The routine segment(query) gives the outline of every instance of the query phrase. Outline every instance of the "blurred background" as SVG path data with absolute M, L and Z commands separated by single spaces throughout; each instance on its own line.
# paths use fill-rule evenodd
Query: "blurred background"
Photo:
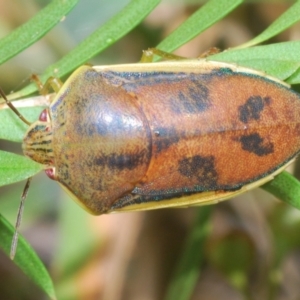
M 49 180 L 44 173 L 33 178 L 26 205 L 21 231 L 43 260 L 53 279 L 59 299 L 110 300 L 164 300 L 170 282 L 185 246 L 185 242 L 198 211 L 204 208 L 172 209 L 93 217 L 80 208 L 64 193 L 57 183 Z M 191 299 L 217 300 L 266 299 L 286 300 L 300 299 L 300 212 L 286 205 L 260 189 L 213 206 L 209 223 L 211 232 L 202 247 L 203 259 L 199 267 L 201 271 Z M 39 74 L 50 64 L 55 62 L 126 5 L 130 0 L 81 0 L 77 7 L 53 30 L 38 42 L 0 67 L 0 84 L 6 93 L 16 91 L 28 83 L 31 74 Z M 289 7 L 293 1 L 247 1 L 230 15 L 178 50 L 177 54 L 188 57 L 195 57 L 214 46 L 224 49 L 238 45 L 252 38 L 261 32 Z M 96 65 L 137 62 L 143 50 L 156 45 L 202 5 L 203 1 L 170 1 L 164 1 L 133 31 L 88 63 Z M 0 299 L 48 299 L 0 250 Z M 35 15 L 49 1 L 27 0 L 0 0 L 0 37 L 3 37 Z M 0 188 L 0 211 L 11 223 L 15 223 L 19 199 L 25 182 Z M 300 23 L 270 41 L 276 42 L 300 39 Z M 0 140 L 0 149 L 21 154 L 21 145 Z M 299 176 L 299 162 L 289 170 Z

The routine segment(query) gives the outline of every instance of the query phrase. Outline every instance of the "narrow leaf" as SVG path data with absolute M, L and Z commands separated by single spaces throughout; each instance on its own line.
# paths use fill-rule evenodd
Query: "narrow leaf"
M 58 23 L 59 23 L 64 16 L 69 13 L 72 8 L 77 4 L 78 0 L 68 0 L 64 1 L 60 0 L 52 0 L 50 4 L 43 9 L 33 17 L 27 22 L 15 30 L 10 34 L 4 38 L 0 40 L 0 64 L 1 64 L 22 51 L 38 40 L 42 37 L 52 28 Z
M 263 189 L 269 192 L 279 199 L 298 209 L 300 209 L 300 182 L 288 172 L 284 171 L 278 175 L 271 181 L 262 186 Z
M 300 41 L 292 41 L 288 42 L 279 43 L 263 46 L 258 46 L 245 49 L 230 50 L 208 57 L 209 60 L 226 62 L 230 62 L 235 64 L 252 68 L 263 71 L 270 75 L 272 75 L 282 80 L 289 79 L 288 82 L 293 84 L 300 83 L 300 78 L 295 76 L 291 82 L 289 77 L 292 75 L 298 74 L 298 70 L 300 66 Z
M 4 151 L 0 151 L 0 186 L 10 184 L 19 181 L 23 180 L 34 175 L 42 170 L 43 166 L 23 156 L 18 155 Z
M 19 236 L 18 247 L 14 262 L 24 273 L 52 299 L 56 299 L 56 297 L 52 281 L 49 274 L 41 261 L 35 252 L 22 236 Z M 10 223 L 0 214 L 0 247 L 9 257 L 10 253 L 10 248 L 13 235 L 14 229 Z
M 157 48 L 164 51 L 171 52 L 178 48 L 192 39 L 221 19 L 229 13 L 240 4 L 244 1 L 242 0 L 210 0 L 197 11 L 167 37 L 159 44 L 158 43 Z
M 260 34 L 251 40 L 239 46 L 234 48 L 235 49 L 245 48 L 250 47 L 263 42 L 277 35 L 290 27 L 296 23 L 300 20 L 300 1 L 298 1 L 295 3 L 279 17 L 264 31 Z

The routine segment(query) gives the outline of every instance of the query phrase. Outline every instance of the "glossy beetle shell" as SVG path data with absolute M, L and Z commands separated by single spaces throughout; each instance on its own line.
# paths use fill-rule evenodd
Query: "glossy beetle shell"
M 121 210 L 139 210 L 163 207 L 199 205 L 225 199 L 268 181 L 298 154 L 300 147 L 300 96 L 278 80 L 249 69 L 238 67 L 234 65 L 202 60 L 97 67 L 80 67 L 66 82 L 49 107 L 49 121 L 37 121 L 29 129 L 24 139 L 23 148 L 26 155 L 54 170 L 54 179 L 64 186 L 81 205 L 94 214 L 99 214 Z

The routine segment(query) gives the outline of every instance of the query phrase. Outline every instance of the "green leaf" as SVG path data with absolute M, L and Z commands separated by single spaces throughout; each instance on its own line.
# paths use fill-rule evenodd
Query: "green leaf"
M 56 299 L 56 297 L 52 281 L 49 274 L 41 261 L 37 255 L 31 247 L 26 241 L 23 237 L 19 236 L 18 246 L 18 250 L 15 257 L 14 262 L 24 273 L 52 299 Z M 0 247 L 9 257 L 10 253 L 10 247 L 14 231 L 14 229 L 8 221 L 0 214 Z
M 160 0 L 132 0 L 125 8 L 87 38 L 77 46 L 74 50 L 70 52 L 59 61 L 56 63 L 49 66 L 40 78 L 43 83 L 50 77 L 53 76 L 60 78 L 80 66 L 88 62 L 93 57 L 104 50 L 125 35 L 140 23 L 160 2 Z M 23 97 L 37 91 L 37 88 L 35 84 L 31 84 L 26 87 L 17 93 L 18 97 Z
M 271 181 L 263 185 L 261 188 L 269 192 L 279 199 L 298 209 L 300 209 L 300 182 L 288 172 L 284 171 L 278 175 Z
M 78 0 L 68 0 L 64 1 L 60 0 L 53 0 L 53 1 L 27 22 L 15 30 L 10 34 L 4 38 L 0 40 L 0 64 L 1 64 L 22 51 L 38 40 L 42 37 L 51 29 L 58 23 L 59 23 L 64 16 L 69 13 L 72 8 L 77 4 Z
M 159 44 L 157 46 L 158 49 L 168 52 L 171 52 L 178 48 L 192 39 L 221 19 L 229 13 L 240 4 L 244 1 L 242 0 L 210 0 L 191 16 Z
M 278 18 L 264 31 L 253 39 L 237 47 L 234 48 L 236 49 L 245 48 L 250 47 L 263 42 L 277 35 L 287 29 L 300 20 L 300 1 L 298 1 L 295 3 Z
M 24 122 L 20 120 L 12 110 L 8 109 L 2 109 L 0 112 L 0 139 L 3 139 L 16 142 L 22 142 L 25 133 L 28 127 Z M 43 109 L 40 105 L 36 107 L 30 107 L 18 108 L 18 111 L 28 120 L 33 122 L 37 120 L 40 114 Z
M 211 213 L 213 209 L 213 206 L 204 206 L 198 209 L 198 213 L 195 219 L 195 221 L 189 234 L 185 245 L 183 253 L 179 261 L 174 275 L 169 285 L 165 299 L 166 300 L 186 300 L 191 299 L 192 293 L 200 274 L 200 266 L 203 262 L 204 258 L 204 244 L 211 231 Z
M 287 81 L 292 84 L 300 83 L 300 78 L 294 75 L 299 74 L 300 60 L 300 41 L 293 41 L 291 42 L 286 42 L 262 46 L 258 46 L 250 48 L 225 51 L 207 58 L 209 60 L 233 63 L 242 66 L 244 66 L 259 70 L 283 80 L 289 79 Z M 293 76 L 293 81 L 291 78 L 292 74 Z
M 19 181 L 23 180 L 36 174 L 42 170 L 43 166 L 23 156 L 18 155 L 4 151 L 0 151 L 0 186 L 10 184 Z

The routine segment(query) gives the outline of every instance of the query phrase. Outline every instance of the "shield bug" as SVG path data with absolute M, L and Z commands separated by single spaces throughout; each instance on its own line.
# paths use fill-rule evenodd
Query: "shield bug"
M 214 203 L 227 199 L 261 185 L 283 170 L 298 154 L 300 147 L 300 96 L 279 80 L 257 71 L 230 64 L 199 59 L 191 60 L 187 59 L 154 63 L 105 66 L 83 66 L 74 72 L 58 91 L 49 108 L 42 112 L 39 120 L 30 125 L 23 142 L 23 151 L 26 156 L 44 165 L 47 175 L 60 183 L 79 204 L 92 214 L 153 209 L 167 207 L 183 207 Z

